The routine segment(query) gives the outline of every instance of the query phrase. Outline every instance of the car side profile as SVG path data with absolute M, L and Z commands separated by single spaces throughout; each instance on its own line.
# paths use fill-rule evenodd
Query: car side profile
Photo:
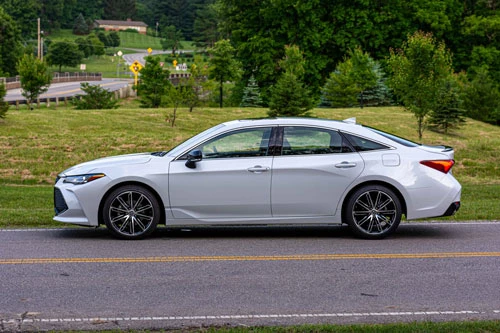
M 398 226 L 404 214 L 408 220 L 453 215 L 460 207 L 461 186 L 451 173 L 454 162 L 454 151 L 450 147 L 421 145 L 375 129 L 356 124 L 354 119 L 341 121 L 307 118 L 278 118 L 229 121 L 206 130 L 169 151 L 116 156 L 104 158 L 76 165 L 59 174 L 54 187 L 55 221 L 95 227 L 104 224 L 114 236 L 124 239 L 139 239 L 150 235 L 159 224 L 188 226 L 199 225 L 347 224 L 356 236 L 369 239 L 380 239 L 392 234 Z

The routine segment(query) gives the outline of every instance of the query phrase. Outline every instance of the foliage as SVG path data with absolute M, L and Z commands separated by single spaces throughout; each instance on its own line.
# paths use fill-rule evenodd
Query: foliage
M 0 76 L 12 76 L 16 74 L 15 66 L 17 59 L 21 52 L 21 42 L 20 44 L 21 37 L 20 32 L 16 23 L 7 13 L 6 14 L 1 6 L 0 9 Z
M 372 88 L 376 85 L 377 81 L 377 77 L 374 71 L 373 72 L 374 61 L 368 54 L 364 52 L 359 47 L 349 51 L 348 53 L 352 62 L 352 70 L 349 74 L 354 85 L 356 87 L 357 93 L 360 97 L 360 107 L 363 108 L 364 102 L 363 93 L 368 89 Z
M 428 122 L 430 127 L 442 131 L 447 134 L 448 130 L 460 127 L 465 122 L 464 111 L 462 107 L 463 102 L 460 98 L 460 92 L 456 77 L 450 75 L 439 88 L 437 97 L 439 101 L 438 105 L 431 112 Z
M 139 86 L 137 88 L 139 99 L 140 99 L 141 107 L 150 108 L 157 108 L 161 106 L 163 102 L 162 100 L 167 96 L 170 90 L 171 84 L 169 79 L 170 73 L 169 71 L 160 66 L 160 61 L 158 57 L 147 56 L 145 67 L 140 71 L 141 79 Z
M 218 40 L 219 34 L 218 27 L 217 29 L 218 19 L 216 5 L 209 2 L 204 5 L 200 5 L 200 6 L 196 11 L 196 16 L 194 21 L 193 30 L 193 36 L 192 38 L 196 46 L 204 48 L 209 48 L 214 47 L 216 41 Z
M 304 73 L 304 62 L 302 54 L 296 45 L 286 47 L 285 52 L 285 56 L 279 63 L 283 72 L 275 85 L 271 89 L 271 97 L 269 103 L 269 110 L 268 114 L 270 117 L 283 116 L 307 116 L 309 111 L 314 107 L 314 100 L 310 97 L 310 93 L 304 86 L 301 80 Z
M 219 105 L 221 109 L 223 106 L 223 86 L 225 81 L 231 81 L 239 79 L 241 74 L 240 69 L 240 63 L 235 58 L 235 50 L 228 39 L 224 39 L 215 43 L 215 46 L 209 50 L 211 57 L 209 61 L 209 78 L 218 82 L 219 86 Z
M 5 86 L 1 81 L 0 83 L 0 119 L 6 118 L 5 117 L 7 112 L 9 108 L 9 107 L 8 103 L 4 101 L 4 97 L 6 96 L 6 90 Z
M 182 33 L 179 29 L 178 31 L 175 26 L 171 25 L 170 25 L 162 32 L 162 36 L 164 37 L 161 41 L 162 46 L 163 50 L 170 49 L 172 50 L 172 56 L 176 56 L 176 51 L 182 48 L 181 40 L 183 39 Z
M 136 14 L 136 0 L 104 0 L 104 13 L 103 18 L 110 20 L 125 20 L 135 18 Z
M 52 66 L 59 66 L 59 73 L 62 66 L 75 67 L 81 63 L 84 53 L 80 50 L 78 45 L 74 43 L 66 42 L 55 42 L 50 45 L 46 59 L 47 63 Z
M 121 42 L 120 37 L 116 31 L 111 31 L 108 37 L 110 41 L 110 45 L 108 46 L 114 47 L 119 47 Z
M 81 12 L 76 18 L 73 27 L 73 34 L 78 35 L 86 35 L 89 33 L 90 29 L 85 20 L 85 19 Z
M 482 121 L 500 124 L 500 93 L 498 85 L 491 79 L 487 70 L 483 68 L 477 72 L 471 80 L 465 84 L 462 97 L 464 101 L 464 108 L 468 117 Z
M 387 79 L 384 72 L 381 67 L 380 63 L 376 60 L 373 64 L 372 70 L 375 74 L 376 78 L 376 82 L 375 86 L 364 91 L 363 95 L 364 97 L 364 104 L 368 106 L 382 106 L 391 104 L 392 95 L 390 90 L 387 85 Z
M 243 91 L 243 97 L 240 104 L 241 107 L 257 107 L 262 106 L 262 100 L 259 87 L 256 81 L 254 76 L 252 75 L 248 81 L 247 85 Z
M 73 99 L 73 103 L 76 107 L 77 110 L 102 109 L 113 109 L 118 107 L 118 101 L 114 97 L 114 93 L 109 91 L 102 87 L 98 85 L 92 85 L 87 82 L 80 83 L 81 90 L 86 93 L 78 98 Z
M 434 109 L 439 106 L 439 91 L 445 79 L 449 78 L 452 72 L 450 55 L 446 49 L 444 43 L 437 43 L 431 34 L 425 33 L 419 31 L 409 37 L 400 50 L 391 50 L 391 55 L 388 61 L 389 67 L 393 75 L 390 82 L 395 94 L 402 102 L 405 107 L 417 117 L 419 139 L 422 139 L 422 134 L 424 130 L 424 122 L 427 115 Z
M 353 67 L 351 59 L 346 59 L 346 60 L 338 64 L 335 71 L 330 74 L 330 76 L 322 90 L 324 98 L 328 106 L 337 107 L 350 107 L 354 106 L 357 100 L 357 89 L 351 79 L 350 73 Z
M 91 50 L 91 55 L 95 55 L 100 56 L 105 54 L 105 50 L 104 46 L 105 46 L 98 38 L 97 36 L 93 35 L 89 35 L 86 39 L 87 44 Z
M 20 93 L 27 99 L 28 108 L 31 108 L 31 103 L 41 94 L 47 91 L 52 78 L 48 71 L 47 65 L 32 54 L 24 54 L 17 63 L 17 69 L 19 73 L 22 92 Z
M 85 58 L 86 58 L 90 57 L 93 53 L 93 48 L 90 41 L 81 37 L 74 39 L 74 42 L 77 46 L 79 50 L 83 53 L 84 57 Z

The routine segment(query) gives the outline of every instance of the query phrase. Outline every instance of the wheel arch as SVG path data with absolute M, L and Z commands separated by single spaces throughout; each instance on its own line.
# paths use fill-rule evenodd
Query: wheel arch
M 103 195 L 99 204 L 98 221 L 99 225 L 105 224 L 102 216 L 104 204 L 107 198 L 110 194 L 112 192 L 118 188 L 124 186 L 130 185 L 134 185 L 142 187 L 148 190 L 153 194 L 160 205 L 160 220 L 159 224 L 166 224 L 165 206 L 161 197 L 156 190 L 152 187 L 142 182 L 136 181 L 127 181 L 116 184 L 107 190 L 105 194 Z
M 388 188 L 395 193 L 400 201 L 402 212 L 406 217 L 407 211 L 407 206 L 404 197 L 397 187 L 387 182 L 374 180 L 371 180 L 358 184 L 349 191 L 344 198 L 342 205 L 341 216 L 344 221 L 344 216 L 348 202 L 350 198 L 353 194 L 356 191 L 360 188 L 369 185 L 379 185 L 384 186 Z

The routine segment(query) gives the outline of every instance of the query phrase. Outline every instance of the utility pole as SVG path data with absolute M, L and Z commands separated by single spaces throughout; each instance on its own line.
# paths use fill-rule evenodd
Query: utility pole
M 38 42 L 38 46 L 37 55 L 38 59 L 41 59 L 41 31 L 40 22 L 40 18 L 37 19 L 37 24 L 38 28 L 37 30 Z

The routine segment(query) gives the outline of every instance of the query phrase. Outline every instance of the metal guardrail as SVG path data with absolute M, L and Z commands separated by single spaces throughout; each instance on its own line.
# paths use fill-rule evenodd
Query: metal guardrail
M 63 73 L 55 72 L 52 79 L 51 84 L 69 82 L 98 81 L 102 81 L 102 73 L 73 72 L 65 72 Z M 17 89 L 21 87 L 20 82 L 20 76 L 14 76 L 16 77 L 2 78 L 0 76 L 0 82 L 4 83 L 6 90 L 13 89 Z

